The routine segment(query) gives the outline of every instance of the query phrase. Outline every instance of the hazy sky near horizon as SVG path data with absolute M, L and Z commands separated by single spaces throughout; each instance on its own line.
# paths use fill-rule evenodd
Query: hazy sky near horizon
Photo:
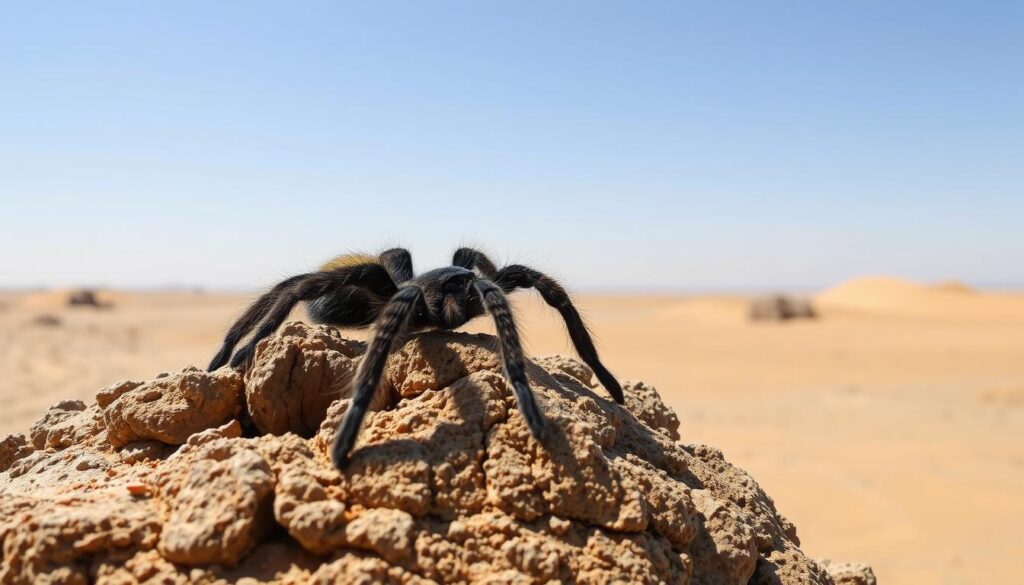
M 1024 276 L 1024 4 L 1015 2 L 807 2 L 724 3 L 462 2 L 64 2 L 7 4 L 0 26 L 0 287 L 68 285 L 258 287 L 312 267 L 338 252 L 400 244 L 412 248 L 419 268 L 446 263 L 455 245 L 474 242 L 503 260 L 532 262 L 580 289 L 682 289 L 821 285 L 862 274 L 889 274 L 923 280 L 958 278 L 981 284 L 1023 284 Z

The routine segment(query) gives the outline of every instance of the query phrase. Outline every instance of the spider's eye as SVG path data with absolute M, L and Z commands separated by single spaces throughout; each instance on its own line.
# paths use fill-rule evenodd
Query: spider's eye
M 462 292 L 464 292 L 468 285 L 469 280 L 464 278 L 450 278 L 443 283 L 442 287 L 442 291 L 447 294 L 452 294 Z

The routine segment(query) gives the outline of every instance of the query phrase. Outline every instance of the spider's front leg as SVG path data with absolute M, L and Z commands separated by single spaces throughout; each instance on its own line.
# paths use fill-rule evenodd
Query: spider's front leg
M 381 253 L 379 256 L 380 261 L 392 276 L 395 282 L 400 284 L 412 279 L 414 275 L 412 259 L 411 255 L 408 250 L 401 248 L 393 248 Z
M 396 339 L 405 333 L 411 316 L 423 301 L 423 292 L 419 286 L 407 285 L 398 290 L 387 303 L 377 321 L 375 333 L 359 366 L 352 384 L 353 392 L 350 406 L 336 433 L 332 449 L 332 460 L 337 469 L 343 469 L 349 461 L 349 454 L 355 442 L 356 436 L 381 379 L 385 365 Z
M 570 337 L 579 356 L 594 372 L 599 381 L 620 405 L 625 401 L 621 386 L 617 380 L 601 362 L 591 336 L 582 318 L 564 288 L 554 279 L 538 271 L 522 265 L 510 265 L 499 270 L 494 280 L 505 293 L 510 292 L 518 288 L 535 288 L 541 295 L 545 302 L 558 311 L 563 318 Z
M 526 361 L 510 307 L 504 294 L 498 286 L 489 280 L 477 279 L 474 284 L 487 311 L 491 314 L 496 326 L 505 373 L 515 393 L 518 406 L 534 437 L 543 441 L 546 423 L 528 383 L 526 373 Z
M 454 253 L 452 263 L 453 265 L 476 271 L 484 277 L 488 279 L 493 280 L 498 272 L 496 267 L 487 255 L 473 248 L 465 247 L 461 247 Z

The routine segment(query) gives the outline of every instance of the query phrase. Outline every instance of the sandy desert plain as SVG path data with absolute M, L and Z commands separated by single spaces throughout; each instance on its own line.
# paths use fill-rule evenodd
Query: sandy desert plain
M 796 525 L 808 554 L 870 563 L 882 583 L 1011 583 L 1024 576 L 1024 322 L 1024 293 L 978 291 L 955 283 L 927 286 L 889 278 L 856 279 L 814 295 L 819 320 L 781 323 L 751 323 L 746 318 L 749 299 L 742 296 L 576 295 L 597 336 L 605 363 L 622 379 L 642 380 L 655 385 L 681 418 L 683 442 L 719 446 L 729 460 L 750 472 Z M 52 402 L 69 397 L 92 401 L 97 389 L 121 379 L 149 379 L 159 372 L 206 365 L 227 325 L 253 297 L 247 294 L 105 291 L 100 297 L 113 305 L 106 309 L 66 307 L 67 291 L 0 293 L 0 435 L 25 430 Z M 559 318 L 532 294 L 515 296 L 527 350 L 534 355 L 572 354 Z M 480 319 L 470 329 L 489 332 L 489 323 Z

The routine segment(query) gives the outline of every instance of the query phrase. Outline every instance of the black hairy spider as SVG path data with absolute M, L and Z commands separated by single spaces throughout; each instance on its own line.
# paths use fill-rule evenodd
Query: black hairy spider
M 544 438 L 545 420 L 528 385 L 523 352 L 512 313 L 505 294 L 520 288 L 535 288 L 546 302 L 562 315 L 576 351 L 618 403 L 624 400 L 620 384 L 600 361 L 589 332 L 565 290 L 552 278 L 523 265 L 509 265 L 499 270 L 486 255 L 469 247 L 456 250 L 451 265 L 414 276 L 411 255 L 406 249 L 390 249 L 377 256 L 343 255 L 323 265 L 318 271 L 287 278 L 253 303 L 227 332 L 223 345 L 208 367 L 211 372 L 229 362 L 232 367 L 247 365 L 258 342 L 275 332 L 298 302 L 305 301 L 312 321 L 342 327 L 365 327 L 375 324 L 375 332 L 353 380 L 352 403 L 335 436 L 332 455 L 335 466 L 343 469 L 395 341 L 411 331 L 430 329 L 453 329 L 489 311 L 495 322 L 505 373 L 513 388 L 519 408 L 535 438 Z M 231 356 L 237 343 L 255 329 L 250 341 Z

